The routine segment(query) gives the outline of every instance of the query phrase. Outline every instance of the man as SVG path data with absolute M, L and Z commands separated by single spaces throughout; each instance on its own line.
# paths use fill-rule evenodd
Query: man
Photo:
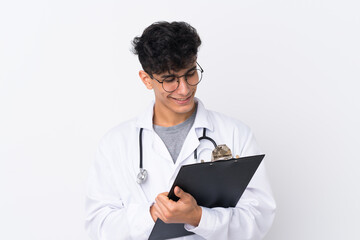
M 201 101 L 195 97 L 197 85 L 201 80 L 204 71 L 197 61 L 197 52 L 201 41 L 195 29 L 185 22 L 157 22 L 146 28 L 141 36 L 133 39 L 134 51 L 138 56 L 143 69 L 138 73 L 146 88 L 154 91 L 156 101 L 139 117 L 121 124 L 109 131 L 101 140 L 96 159 L 90 171 L 86 205 L 87 216 L 86 221 L 86 228 L 93 240 L 128 239 L 147 239 L 158 217 L 166 223 L 184 223 L 186 230 L 196 233 L 179 239 L 262 239 L 269 229 L 274 217 L 275 205 L 267 179 L 263 162 L 259 167 L 235 208 L 208 208 L 199 206 L 193 197 L 178 187 L 175 188 L 175 193 L 180 199 L 176 202 L 167 198 L 167 193 L 182 165 L 198 162 L 193 156 L 196 148 L 199 158 L 209 161 L 213 147 L 211 142 L 200 142 L 198 139 L 206 129 L 208 135 L 219 143 L 223 143 L 230 147 L 234 156 L 249 156 L 261 153 L 249 128 L 239 121 L 205 109 Z M 139 169 L 140 150 L 143 157 L 141 169 Z M 142 170 L 146 168 L 147 174 Z

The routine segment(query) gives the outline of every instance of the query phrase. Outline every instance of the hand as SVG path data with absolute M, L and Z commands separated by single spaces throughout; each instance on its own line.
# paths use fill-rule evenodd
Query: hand
M 189 194 L 185 192 L 180 188 L 176 186 L 174 190 L 175 195 L 180 198 L 177 202 L 171 200 L 167 197 L 168 193 L 166 192 L 158 195 L 155 200 L 155 204 L 150 208 L 150 212 L 152 217 L 155 222 L 157 218 L 160 218 L 163 222 L 168 223 L 184 223 L 189 224 L 196 227 L 199 223 L 202 215 L 202 210 L 200 206 L 198 206 L 196 200 Z

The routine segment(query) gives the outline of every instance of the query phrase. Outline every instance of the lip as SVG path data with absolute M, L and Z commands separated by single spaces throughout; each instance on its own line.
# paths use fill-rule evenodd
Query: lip
M 184 99 L 183 98 L 181 99 L 171 97 L 171 99 L 173 99 L 177 104 L 182 105 L 188 104 L 190 102 L 192 95 L 190 95 L 190 96 Z

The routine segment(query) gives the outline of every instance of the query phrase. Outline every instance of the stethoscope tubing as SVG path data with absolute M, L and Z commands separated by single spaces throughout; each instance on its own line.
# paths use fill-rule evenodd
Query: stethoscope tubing
M 214 146 L 215 149 L 217 146 L 216 142 L 211 138 L 207 136 L 206 135 L 206 128 L 204 128 L 203 131 L 203 136 L 199 138 L 199 141 L 204 140 L 208 140 L 212 142 Z M 194 152 L 194 158 L 196 162 L 197 160 L 197 147 Z
M 147 172 L 144 168 L 143 170 L 143 153 L 142 136 L 143 128 L 140 128 L 139 137 L 139 150 L 140 158 L 139 165 L 140 171 L 137 177 L 137 182 L 140 184 L 146 180 L 147 176 Z M 199 141 L 204 140 L 208 140 L 212 142 L 215 148 L 217 147 L 217 145 L 215 141 L 211 138 L 207 136 L 206 135 L 206 128 L 204 128 L 203 131 L 203 136 L 197 139 L 199 139 Z M 197 163 L 197 147 L 194 151 L 194 158 Z
M 139 140 L 140 154 L 140 166 L 139 166 L 141 170 L 143 167 L 143 151 L 142 140 L 142 136 L 143 128 L 140 128 L 139 136 Z

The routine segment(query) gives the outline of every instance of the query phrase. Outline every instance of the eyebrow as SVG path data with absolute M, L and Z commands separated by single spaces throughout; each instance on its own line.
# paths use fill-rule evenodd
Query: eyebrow
M 160 77 L 164 78 L 176 76 L 175 74 L 171 74 L 167 75 L 163 75 Z M 194 66 L 188 70 L 187 71 L 184 75 L 188 74 L 189 72 L 196 69 L 196 66 Z

